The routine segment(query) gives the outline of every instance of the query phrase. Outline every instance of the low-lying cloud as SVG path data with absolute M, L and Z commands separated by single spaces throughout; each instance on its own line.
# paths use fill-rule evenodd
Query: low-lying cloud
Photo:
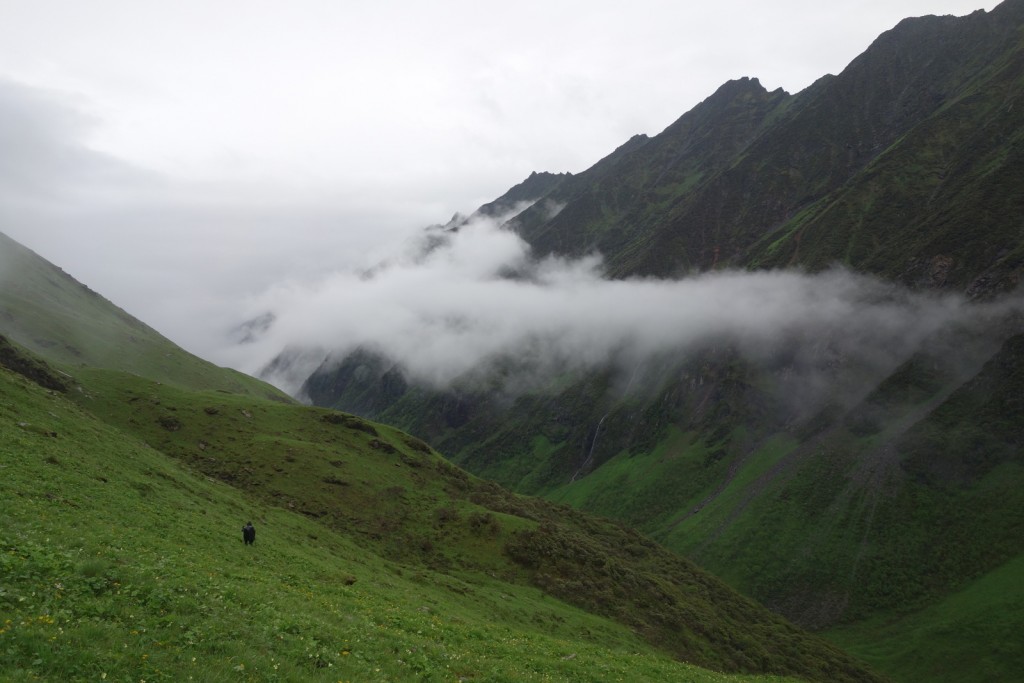
M 632 377 L 654 359 L 676 358 L 693 350 L 728 344 L 750 359 L 771 366 L 784 366 L 800 393 L 824 392 L 822 372 L 840 365 L 854 375 L 888 372 L 911 353 L 955 330 L 986 325 L 1019 308 L 1020 300 L 984 305 L 969 304 L 961 295 L 918 293 L 840 268 L 813 275 L 794 271 L 716 272 L 678 280 L 632 279 L 614 280 L 604 277 L 599 254 L 576 260 L 532 258 L 529 247 L 516 234 L 500 227 L 500 221 L 480 218 L 454 232 L 426 232 L 393 257 L 368 269 L 337 271 L 311 281 L 278 285 L 250 301 L 250 318 L 272 311 L 275 320 L 257 340 L 227 349 L 232 364 L 255 373 L 265 368 L 283 349 L 304 350 L 302 367 L 267 377 L 295 394 L 299 382 L 328 356 L 338 361 L 357 348 L 374 350 L 400 365 L 410 380 L 440 388 L 473 376 L 497 362 L 512 359 L 528 374 L 510 379 L 520 389 L 537 389 L 552 373 L 617 364 Z
M 916 293 L 841 269 L 813 275 L 797 272 L 716 272 L 674 281 L 605 278 L 598 253 L 582 259 L 535 258 L 517 234 L 500 228 L 501 219 L 477 218 L 455 232 L 434 228 L 394 247 L 402 229 L 448 213 L 434 201 L 409 200 L 402 185 L 386 188 L 387 196 L 350 189 L 340 197 L 259 184 L 186 180 L 137 167 L 89 147 L 90 133 L 99 123 L 72 94 L 40 89 L 0 78 L 0 192 L 2 230 L 193 352 L 219 363 L 259 374 L 287 349 L 294 363 L 268 378 L 292 393 L 327 357 L 338 360 L 359 347 L 381 353 L 400 365 L 410 380 L 437 387 L 472 381 L 500 362 L 507 371 L 506 391 L 533 391 L 563 371 L 609 366 L 620 369 L 623 387 L 639 388 L 692 351 L 727 346 L 780 373 L 794 397 L 855 392 L 859 376 L 879 376 L 922 346 L 959 329 L 975 329 L 1019 306 L 1019 298 L 984 306 L 970 305 L 960 296 Z

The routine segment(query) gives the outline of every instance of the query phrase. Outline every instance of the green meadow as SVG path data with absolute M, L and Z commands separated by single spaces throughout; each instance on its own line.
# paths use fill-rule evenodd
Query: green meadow
M 338 529 L 199 471 L 153 447 L 156 431 L 133 435 L 96 417 L 117 389 L 147 393 L 147 400 L 169 408 L 157 395 L 168 387 L 125 375 L 71 391 L 76 401 L 5 369 L 0 374 L 0 495 L 5 502 L 0 539 L 0 679 L 7 681 L 479 681 L 787 680 L 782 678 L 729 676 L 675 661 L 621 625 L 553 599 L 538 589 L 453 565 L 438 571 L 444 559 L 413 563 L 407 557 L 424 554 L 423 548 L 387 550 L 405 562 L 389 560 L 369 547 L 389 548 L 386 540 L 360 540 L 374 522 L 354 520 L 358 533 Z M 343 499 L 377 468 L 402 469 L 344 443 L 330 445 L 331 459 L 366 460 L 336 495 Z M 193 405 L 233 411 L 247 421 L 236 394 L 196 393 Z M 503 522 L 481 522 L 475 533 L 467 522 L 464 535 L 483 547 L 505 532 Z M 255 546 L 243 546 L 239 527 L 250 518 L 259 530 Z M 361 503 L 390 515 L 388 494 Z M 479 568 L 491 561 L 480 551 L 465 562 Z M 246 398 L 252 411 L 281 406 Z M 387 488 L 398 486 L 388 471 L 379 473 Z M 296 416 L 314 415 L 307 409 L 289 406 Z M 154 420 L 155 430 L 174 433 Z M 374 439 L 366 431 L 343 430 Z M 286 428 L 277 418 L 273 432 Z M 240 438 L 229 429 L 224 439 Z

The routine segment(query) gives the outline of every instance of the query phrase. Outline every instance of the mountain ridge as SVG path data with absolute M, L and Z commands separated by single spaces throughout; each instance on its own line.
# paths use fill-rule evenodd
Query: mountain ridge
M 754 78 L 732 81 L 642 146 L 647 150 L 694 142 L 690 137 L 705 117 L 722 126 L 722 112 L 771 96 L 767 111 L 755 108 L 748 113 L 768 125 L 739 128 L 752 137 L 735 140 L 727 161 L 715 164 L 715 155 L 695 153 L 686 157 L 697 166 L 682 176 L 684 190 L 694 184 L 693 191 L 680 193 L 666 183 L 656 155 L 651 154 L 649 176 L 634 175 L 621 187 L 600 189 L 599 179 L 574 199 L 561 187 L 554 198 L 567 204 L 560 215 L 547 223 L 520 219 L 511 224 L 540 254 L 553 253 L 572 256 L 595 248 L 604 255 L 611 276 L 665 276 L 747 262 L 763 267 L 806 264 L 818 270 L 836 260 L 890 277 L 901 274 L 850 258 L 834 248 L 814 261 L 788 250 L 783 259 L 777 233 L 789 232 L 802 213 L 851 180 L 914 127 L 943 108 L 964 84 L 963 70 L 972 69 L 981 77 L 1000 54 L 1012 53 L 1015 64 L 1020 61 L 1019 32 L 1021 8 L 1016 0 L 963 17 L 925 17 L 905 20 L 881 36 L 838 75 L 821 79 L 794 96 L 778 90 L 768 94 Z M 575 178 L 578 187 L 584 178 L 600 175 L 608 164 L 603 160 Z M 666 192 L 674 199 L 652 216 L 652 198 Z M 727 141 L 731 137 L 717 129 L 711 133 Z M 1006 127 L 1021 128 L 1017 115 Z M 607 203 L 621 198 L 624 203 L 621 209 Z M 595 192 L 606 197 L 601 203 L 592 198 Z

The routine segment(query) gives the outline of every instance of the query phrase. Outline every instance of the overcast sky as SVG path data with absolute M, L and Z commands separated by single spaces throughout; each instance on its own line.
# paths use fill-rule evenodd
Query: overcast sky
M 271 299 L 269 292 L 309 283 L 392 254 L 410 232 L 493 199 L 534 171 L 580 172 L 636 133 L 656 134 L 730 78 L 758 77 L 766 88 L 797 92 L 825 73 L 838 73 L 878 35 L 906 16 L 966 13 L 998 4 L 979 0 L 876 0 L 841 3 L 799 0 L 773 2 L 637 0 L 633 2 L 526 0 L 514 3 L 304 0 L 229 2 L 225 0 L 0 0 L 0 229 L 185 347 L 218 362 L 233 362 L 222 350 L 224 331 Z

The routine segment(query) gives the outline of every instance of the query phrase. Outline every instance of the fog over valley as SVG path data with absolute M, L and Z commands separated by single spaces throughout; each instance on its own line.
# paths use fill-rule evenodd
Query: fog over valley
M 1024 659 L 1024 169 L 1024 0 L 863 0 L 857 3 L 522 0 L 516 3 L 430 2 L 32 0 L 7 6 L 0 24 L 0 483 L 3 570 L 0 680 L 435 680 L 814 681 L 818 683 L 979 683 L 1018 679 Z
M 768 88 L 798 92 L 826 73 L 838 73 L 877 36 L 910 14 L 966 14 L 980 7 L 966 0 L 922 0 L 844 8 L 788 2 L 769 7 L 730 2 L 700 8 L 656 1 L 622 7 L 590 3 L 522 3 L 508 10 L 447 1 L 424 9 L 412 2 L 362 8 L 307 2 L 239 11 L 233 4 L 185 2 L 158 8 L 107 1 L 83 5 L 46 0 L 10 12 L 0 30 L 0 229 L 197 355 L 254 371 L 274 353 L 273 343 L 323 344 L 328 348 L 383 342 L 421 378 L 441 382 L 522 340 L 563 347 L 579 362 L 591 362 L 624 345 L 646 350 L 648 340 L 629 341 L 628 331 L 640 318 L 658 339 L 676 335 L 682 312 L 696 308 L 651 283 L 601 283 L 599 256 L 579 262 L 530 264 L 524 248 L 510 235 L 478 227 L 422 263 L 400 262 L 365 282 L 357 272 L 393 257 L 419 228 L 489 201 L 534 171 L 579 173 L 637 133 L 655 135 L 729 79 L 756 75 Z M 244 352 L 225 347 L 224 331 L 271 309 L 281 318 L 269 336 Z M 595 297 L 615 301 L 626 317 L 601 334 L 592 330 L 613 308 L 590 303 Z M 506 268 L 532 269 L 529 280 L 504 280 L 495 274 Z M 759 325 L 739 314 L 727 327 Z M 710 287 L 705 279 L 684 287 Z
M 992 325 L 1021 310 L 1024 303 L 1018 296 L 983 304 L 970 304 L 960 294 L 917 292 L 840 268 L 814 274 L 794 270 L 750 272 L 726 270 L 667 280 L 647 278 L 608 279 L 598 253 L 580 259 L 534 258 L 525 242 L 496 219 L 477 217 L 456 231 L 437 227 L 416 233 L 379 262 L 276 285 L 248 301 L 248 320 L 260 323 L 235 329 L 218 352 L 217 361 L 263 376 L 291 393 L 299 394 L 302 382 L 329 356 L 336 362 L 357 349 L 373 351 L 398 364 L 410 381 L 440 389 L 484 375 L 497 363 L 512 362 L 518 371 L 506 380 L 507 391 L 540 390 L 561 372 L 616 365 L 625 378 L 696 350 L 722 346 L 736 347 L 748 359 L 769 367 L 785 365 L 790 378 L 789 394 L 839 393 L 879 379 L 916 351 L 939 344 L 969 359 L 964 329 L 991 332 Z M 272 362 L 285 348 L 291 351 L 285 367 Z

